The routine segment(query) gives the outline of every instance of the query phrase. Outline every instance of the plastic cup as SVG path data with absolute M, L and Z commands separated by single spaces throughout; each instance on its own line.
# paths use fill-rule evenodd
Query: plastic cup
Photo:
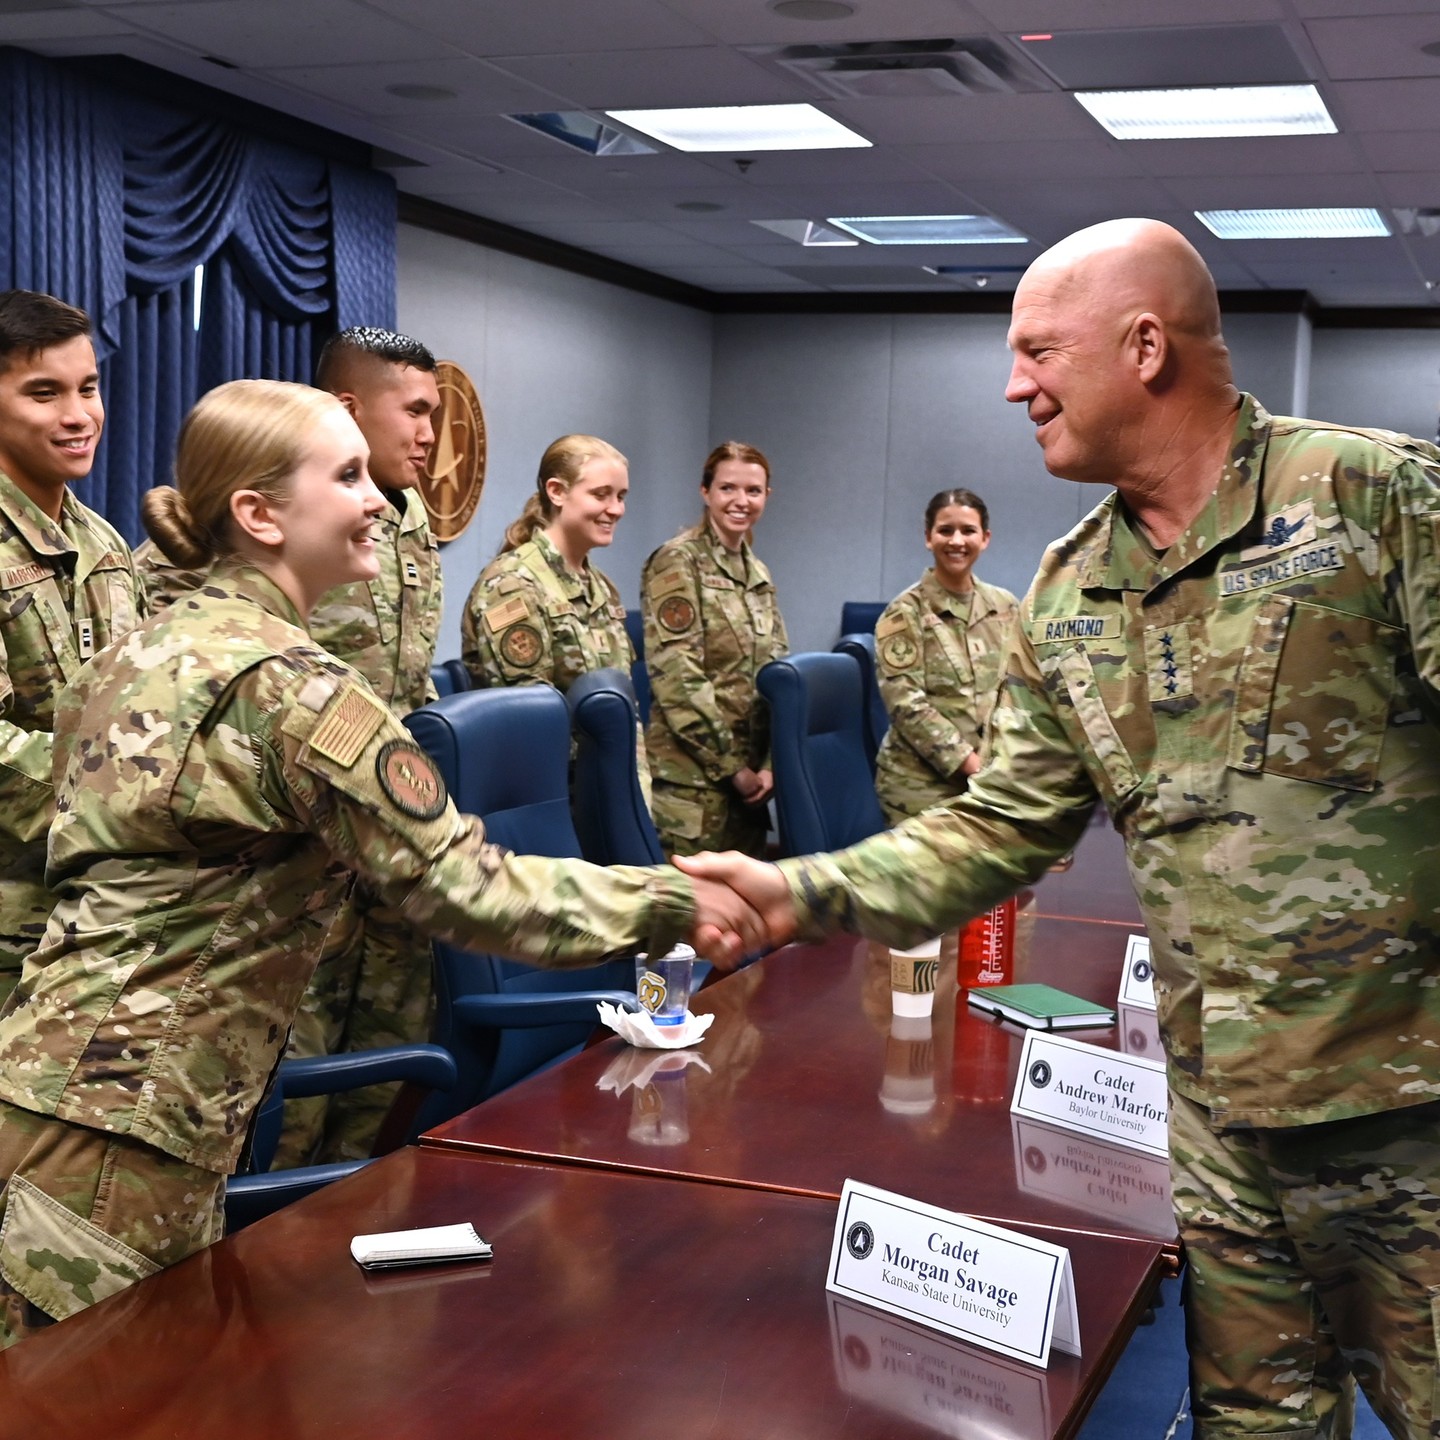
M 938 936 L 908 950 L 890 950 L 892 1014 L 900 1016 L 925 1017 L 932 1013 L 941 942 Z
M 682 1024 L 686 1018 L 696 952 L 689 945 L 677 945 L 667 956 L 655 958 L 640 956 L 636 958 L 636 990 L 639 1002 L 657 1026 L 672 1026 Z

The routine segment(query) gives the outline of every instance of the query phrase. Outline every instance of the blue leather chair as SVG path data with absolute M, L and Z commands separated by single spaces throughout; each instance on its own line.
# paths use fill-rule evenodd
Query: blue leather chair
M 864 732 L 867 753 L 873 775 L 879 746 L 889 728 L 889 716 L 879 689 L 875 653 L 874 632 L 844 634 L 833 648 L 835 652 L 851 656 L 859 666 L 862 676 Z
M 281 1132 L 285 1099 L 327 1094 L 398 1080 L 420 1089 L 401 1095 L 386 1122 L 375 1153 L 384 1154 L 418 1134 L 415 1120 L 422 1091 L 446 1091 L 454 1085 L 458 1069 L 452 1056 L 438 1045 L 414 1044 L 283 1062 L 256 1118 L 250 1140 L 247 1171 L 228 1180 L 225 1199 L 227 1230 L 233 1232 L 370 1163 L 360 1160 L 270 1171 Z
M 786 855 L 802 855 L 841 848 L 884 829 L 886 822 L 875 792 L 864 736 L 864 700 L 859 669 L 850 656 L 832 653 L 800 653 L 770 662 L 759 671 L 756 686 L 770 705 L 772 758 L 781 851 Z
M 582 855 L 593 863 L 642 865 L 663 863 L 664 855 L 640 784 L 635 747 L 636 705 L 630 681 L 623 669 L 607 668 L 579 675 L 565 695 L 577 744 L 572 785 L 572 811 Z
M 878 620 L 886 607 L 886 602 L 860 602 L 850 601 L 843 603 L 840 630 L 842 636 L 858 633 L 873 633 Z
M 473 687 L 469 671 L 459 659 L 434 662 L 431 668 L 431 678 L 438 696 L 442 697 L 467 691 Z
M 456 1057 L 460 1077 L 449 1095 L 433 1097 L 420 1114 L 422 1128 L 436 1124 L 581 1048 L 597 1027 L 597 1000 L 636 1009 L 633 960 L 619 960 L 583 969 L 549 970 L 436 941 L 436 1018 L 434 1039 Z M 436 762 L 458 808 L 483 818 L 488 838 L 519 853 L 579 857 L 580 848 L 571 817 L 568 773 L 570 744 L 569 714 L 564 699 L 548 685 L 474 690 L 449 696 L 410 714 L 404 723 Z
M 630 675 L 641 724 L 648 725 L 652 702 L 652 692 L 645 660 L 644 631 L 642 612 L 638 610 L 626 610 L 624 623 L 636 657 L 630 668 Z

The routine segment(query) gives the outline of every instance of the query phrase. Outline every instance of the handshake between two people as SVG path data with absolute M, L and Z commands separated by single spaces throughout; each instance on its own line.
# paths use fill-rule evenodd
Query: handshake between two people
M 693 879 L 697 914 L 690 940 L 698 954 L 721 970 L 731 970 L 747 956 L 781 945 L 791 939 L 797 926 L 789 885 L 777 867 L 734 850 L 672 859 L 675 866 Z

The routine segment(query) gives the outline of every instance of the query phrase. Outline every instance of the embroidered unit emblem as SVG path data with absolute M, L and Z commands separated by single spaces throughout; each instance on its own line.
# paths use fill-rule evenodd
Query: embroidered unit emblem
M 448 799 L 445 785 L 432 760 L 411 741 L 397 738 L 389 741 L 380 749 L 376 763 L 377 777 L 384 793 L 405 815 L 424 820 L 433 820 L 443 813 Z

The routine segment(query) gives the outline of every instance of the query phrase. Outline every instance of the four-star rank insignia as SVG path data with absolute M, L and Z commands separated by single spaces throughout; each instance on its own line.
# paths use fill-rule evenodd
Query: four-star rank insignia
M 1190 697 L 1193 693 L 1193 685 L 1188 624 L 1182 621 L 1173 625 L 1148 627 L 1145 632 L 1145 644 L 1149 698 L 1153 704 Z
M 434 820 L 444 812 L 448 797 L 446 787 L 431 758 L 412 741 L 397 738 L 386 742 L 379 751 L 376 762 L 377 778 L 384 793 L 403 813 L 413 818 L 424 820 Z

